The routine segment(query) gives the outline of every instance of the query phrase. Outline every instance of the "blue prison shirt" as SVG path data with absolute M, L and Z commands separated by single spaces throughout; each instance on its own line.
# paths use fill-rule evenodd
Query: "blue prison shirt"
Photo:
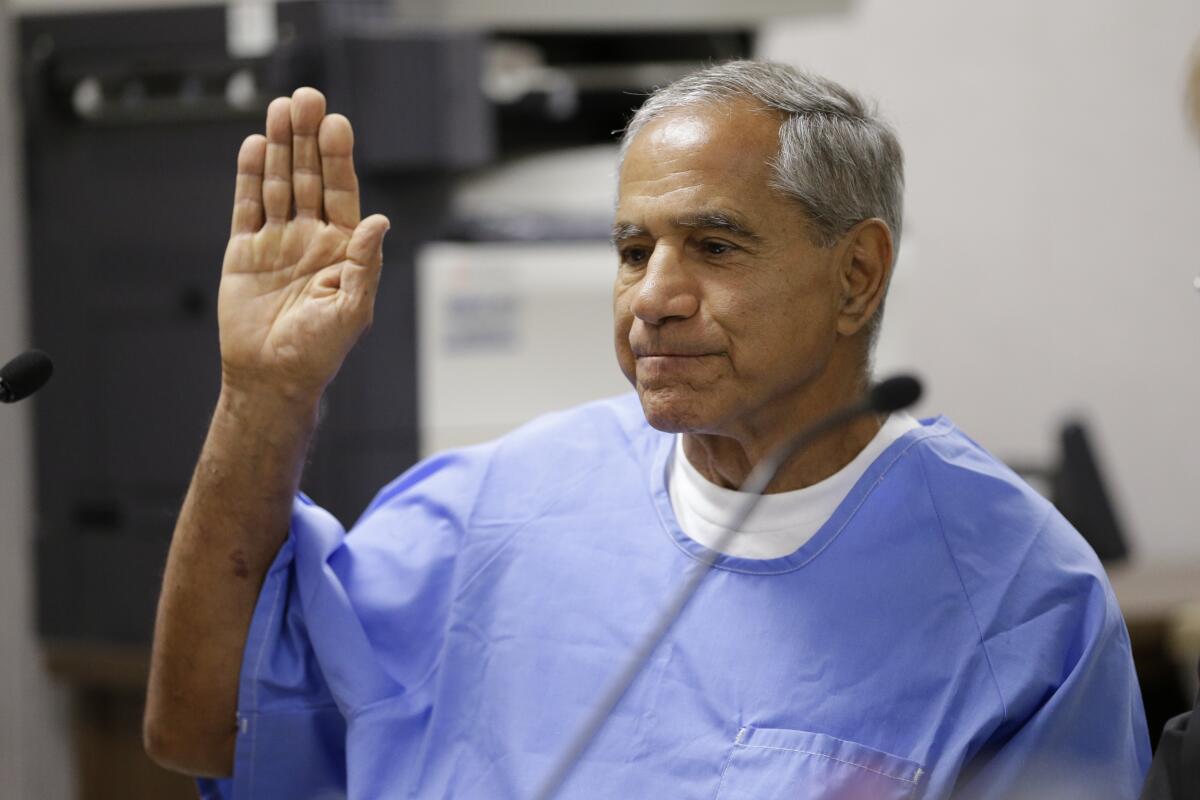
M 875 461 L 818 533 L 791 555 L 762 561 L 722 555 L 564 785 L 559 798 L 693 798 L 697 800 L 1023 798 L 1118 800 L 1137 797 L 1151 752 L 1126 629 L 1111 589 L 1093 552 L 1053 507 L 943 417 L 904 434 Z M 415 466 L 383 490 L 348 534 L 332 516 L 302 497 L 295 504 L 291 533 L 265 579 L 246 643 L 239 692 L 239 733 L 232 779 L 200 782 L 210 798 L 531 798 L 692 563 L 709 552 L 679 530 L 665 485 L 673 437 L 649 427 L 634 394 L 541 418 L 493 443 L 438 455 Z

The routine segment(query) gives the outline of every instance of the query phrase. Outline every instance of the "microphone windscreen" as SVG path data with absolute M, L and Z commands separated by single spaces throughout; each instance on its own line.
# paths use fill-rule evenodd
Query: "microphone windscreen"
M 909 375 L 899 375 L 885 380 L 872 387 L 868 396 L 868 403 L 871 409 L 878 413 L 888 413 L 904 409 L 916 403 L 922 393 L 922 385 L 916 377 Z
M 15 357 L 0 369 L 0 391 L 3 395 L 4 402 L 14 402 L 22 399 L 37 391 L 49 380 L 53 372 L 53 363 L 47 354 L 38 350 L 28 350 Z

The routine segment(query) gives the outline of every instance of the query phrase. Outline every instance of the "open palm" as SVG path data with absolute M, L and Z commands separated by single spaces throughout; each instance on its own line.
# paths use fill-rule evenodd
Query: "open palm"
M 337 114 L 326 115 L 325 98 L 315 89 L 301 88 L 290 98 L 277 98 L 267 109 L 266 135 L 248 136 L 240 150 L 231 236 L 224 260 L 218 307 L 223 373 L 226 384 L 249 389 L 266 388 L 297 396 L 318 395 L 336 373 L 349 350 L 370 324 L 382 261 L 382 240 L 390 223 L 379 214 L 360 221 L 358 184 L 352 160 L 353 134 L 349 121 Z

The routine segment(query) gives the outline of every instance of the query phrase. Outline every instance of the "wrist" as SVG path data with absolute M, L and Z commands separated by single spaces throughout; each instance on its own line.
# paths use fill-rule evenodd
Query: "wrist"
M 279 445 L 295 442 L 300 448 L 305 448 L 317 424 L 321 394 L 310 392 L 291 392 L 275 386 L 246 386 L 223 380 L 213 423 L 232 426 L 243 432 Z

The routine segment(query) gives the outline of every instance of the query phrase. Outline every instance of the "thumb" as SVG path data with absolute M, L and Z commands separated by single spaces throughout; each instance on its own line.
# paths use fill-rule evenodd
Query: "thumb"
M 382 262 L 382 248 L 383 238 L 390 228 L 390 223 L 386 216 L 375 214 L 360 222 L 353 232 L 347 247 L 346 255 L 348 259 L 356 265 L 378 269 Z
M 346 252 L 348 263 L 342 273 L 342 289 L 351 309 L 369 325 L 373 314 L 374 301 L 380 279 L 383 239 L 390 226 L 388 219 L 382 215 L 373 215 L 360 222 L 353 232 Z

